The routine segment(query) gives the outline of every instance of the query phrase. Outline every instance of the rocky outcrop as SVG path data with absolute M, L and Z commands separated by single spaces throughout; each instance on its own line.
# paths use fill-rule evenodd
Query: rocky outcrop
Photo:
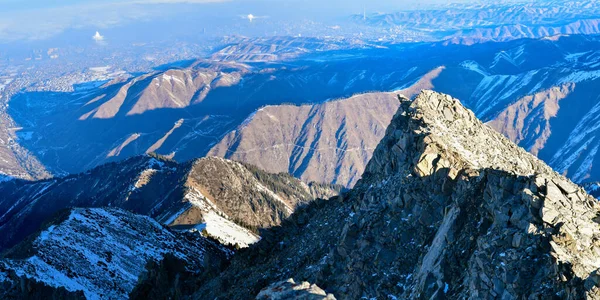
M 397 177 L 399 172 L 409 177 L 416 176 L 406 187 L 417 184 L 431 192 L 426 198 L 414 197 L 396 199 L 418 219 L 417 232 L 424 226 L 433 226 L 430 237 L 431 241 L 415 239 L 416 243 L 427 247 L 425 251 L 418 252 L 411 279 L 405 281 L 406 290 L 403 295 L 413 297 L 430 297 L 436 294 L 446 294 L 472 298 L 540 296 L 547 297 L 556 293 L 564 298 L 578 298 L 584 295 L 596 295 L 595 274 L 597 269 L 595 249 L 599 246 L 594 240 L 600 231 L 596 218 L 599 212 L 599 205 L 579 187 L 554 172 L 545 164 L 479 122 L 474 115 L 449 96 L 428 92 L 420 95 L 411 106 L 396 118 L 405 122 L 393 123 L 367 170 L 369 178 L 364 184 L 380 182 L 390 176 Z M 395 189 L 388 183 L 368 191 L 366 195 L 388 194 Z M 432 188 L 436 181 L 443 184 L 440 189 Z
M 334 300 L 336 299 L 332 294 L 328 294 L 316 285 L 307 282 L 297 283 L 292 279 L 288 279 L 288 280 L 275 283 L 264 289 L 260 292 L 256 298 L 258 300 L 286 300 L 290 299 L 301 300 Z
M 200 286 L 195 296 L 214 297 L 230 299 L 245 299 L 272 283 L 291 278 L 312 282 L 343 299 L 371 298 L 406 299 L 463 298 L 479 299 L 498 298 L 504 299 L 561 297 L 565 299 L 600 298 L 597 275 L 600 228 L 598 221 L 600 205 L 582 189 L 554 171 L 538 159 L 479 121 L 474 114 L 450 96 L 425 91 L 412 102 L 404 102 L 392 121 L 360 180 L 353 190 L 343 196 L 316 202 L 298 211 L 280 227 L 265 233 L 262 241 L 239 254 L 224 273 Z
M 165 227 L 149 217 L 136 215 L 117 209 L 94 209 L 74 209 L 65 213 L 50 223 L 35 236 L 5 253 L 0 263 L 0 272 L 10 273 L 5 277 L 0 275 L 0 284 L 5 285 L 0 291 L 2 298 L 21 295 L 39 296 L 44 289 L 59 298 L 78 298 L 82 294 L 88 299 L 125 299 L 137 283 L 138 277 L 145 272 L 144 268 L 148 262 L 160 260 L 167 254 L 185 261 L 184 269 L 209 272 L 220 269 L 233 252 L 217 243 L 194 235 L 183 236 L 172 232 Z M 37 285 L 29 284 L 36 281 Z
M 311 188 L 314 184 L 308 185 L 286 173 L 274 174 L 265 172 L 256 167 L 214 157 L 201 159 L 195 162 L 186 176 L 184 199 L 184 203 L 173 208 L 159 218 L 162 222 L 177 228 L 195 228 L 224 243 L 244 247 L 259 240 L 256 230 L 279 225 L 284 219 L 290 216 L 297 207 L 304 205 L 315 199 L 316 193 L 327 198 L 338 193 L 339 189 L 325 186 L 318 190 Z

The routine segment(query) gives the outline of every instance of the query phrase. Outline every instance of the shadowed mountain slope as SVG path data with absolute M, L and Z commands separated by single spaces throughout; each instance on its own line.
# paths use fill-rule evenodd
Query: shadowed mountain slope
M 313 283 L 340 298 L 397 298 L 410 299 L 446 297 L 451 298 L 489 298 L 558 297 L 567 299 L 596 298 L 600 296 L 598 271 L 600 226 L 597 221 L 600 205 L 582 189 L 554 171 L 541 161 L 484 124 L 452 97 L 432 92 L 423 92 L 412 102 L 404 102 L 392 121 L 368 165 L 362 178 L 348 194 L 302 208 L 280 227 L 267 231 L 260 242 L 239 253 L 220 277 L 207 281 L 199 281 L 195 298 L 248 299 L 270 284 L 290 278 Z

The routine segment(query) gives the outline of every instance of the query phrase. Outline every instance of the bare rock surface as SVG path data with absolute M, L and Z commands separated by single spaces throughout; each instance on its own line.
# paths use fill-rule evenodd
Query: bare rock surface
M 282 300 L 286 299 L 305 300 L 333 300 L 337 299 L 331 294 L 328 294 L 316 285 L 305 282 L 297 283 L 292 279 L 288 279 L 288 280 L 275 283 L 261 291 L 256 298 L 258 300 Z

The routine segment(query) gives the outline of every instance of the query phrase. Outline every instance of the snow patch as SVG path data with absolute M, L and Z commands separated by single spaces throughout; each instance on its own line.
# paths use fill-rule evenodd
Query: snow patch
M 233 245 L 237 244 L 241 247 L 247 247 L 252 244 L 257 242 L 261 239 L 257 235 L 231 221 L 230 221 L 219 215 L 215 211 L 210 211 L 203 216 L 206 223 L 201 224 L 200 230 L 205 229 L 208 234 L 214 237 L 224 244 L 229 244 Z
M 184 81 L 177 77 L 165 74 L 164 73 L 161 77 L 162 80 L 170 81 L 172 82 L 174 81 L 183 85 L 185 85 Z
M 51 234 L 55 227 L 55 225 L 52 225 L 40 234 L 39 240 L 42 242 L 48 239 L 50 234 Z
M 589 152 L 584 160 L 579 167 L 572 179 L 575 182 L 580 182 L 587 178 L 592 168 L 592 164 L 594 160 L 599 149 L 600 145 L 596 144 L 596 146 Z
M 558 84 L 571 83 L 577 83 L 594 80 L 600 78 L 600 70 L 596 70 L 594 71 L 585 71 L 571 72 L 560 80 L 559 80 Z
M 465 69 L 470 70 L 485 76 L 489 76 L 489 73 L 483 70 L 483 68 L 477 62 L 470 60 L 469 60 L 461 63 L 460 66 Z

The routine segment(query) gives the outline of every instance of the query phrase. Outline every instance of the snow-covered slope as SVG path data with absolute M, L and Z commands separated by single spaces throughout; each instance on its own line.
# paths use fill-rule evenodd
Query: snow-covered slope
M 180 258 L 198 270 L 218 264 L 218 260 L 226 260 L 232 252 L 217 243 L 197 236 L 185 238 L 169 230 L 150 217 L 137 215 L 122 210 L 111 208 L 93 208 L 91 209 L 74 209 L 64 214 L 64 219 L 56 221 L 42 231 L 30 241 L 26 241 L 10 251 L 0 262 L 0 269 L 4 276 L 0 275 L 0 281 L 16 280 L 16 277 L 23 277 L 40 282 L 52 287 L 62 287 L 71 292 L 82 291 L 87 299 L 125 299 L 133 289 L 149 261 L 160 261 L 167 253 Z M 20 290 L 18 286 L 5 291 L 0 291 L 0 295 L 7 297 Z

